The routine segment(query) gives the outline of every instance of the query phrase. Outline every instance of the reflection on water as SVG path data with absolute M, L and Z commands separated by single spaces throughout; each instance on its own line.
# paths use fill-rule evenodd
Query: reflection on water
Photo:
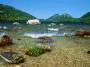
M 56 36 L 57 33 L 38 33 L 32 32 L 34 33 L 30 32 L 32 33 L 24 33 L 24 36 L 33 37 L 31 38 L 36 38 L 44 36 Z
M 1 36 L 6 35 L 6 33 L 4 32 L 0 32 L 0 37 L 3 37 Z
M 55 36 L 66 36 L 64 35 L 70 36 L 75 34 L 72 32 L 67 32 L 61 33 L 53 32 L 49 33 L 51 32 L 47 33 L 43 33 L 31 32 L 27 32 L 23 34 L 25 35 L 23 36 L 33 37 L 31 38 L 36 38 L 46 36 L 50 36 L 48 37 Z
M 33 37 L 31 38 L 36 38 L 44 36 L 62 36 L 69 35 L 67 36 L 74 35 L 75 32 L 81 30 L 79 29 L 89 30 L 90 32 L 90 25 L 88 24 L 72 24 L 68 23 L 70 24 L 66 23 L 67 24 L 63 23 L 65 24 L 54 24 L 56 25 L 45 24 L 31 25 L 20 24 L 22 25 L 20 26 L 14 26 L 12 27 L 12 24 L 11 26 L 12 28 L 9 29 L 13 29 L 13 28 L 18 27 L 15 29 L 19 29 L 19 27 L 21 27 L 20 31 L 21 29 L 21 31 L 16 32 L 19 33 L 21 36 L 23 33 L 24 36 Z M 10 25 L 6 24 L 3 24 L 4 27 L 6 25 L 8 29 L 9 26 L 10 27 Z M 0 33 L 0 36 L 5 35 L 5 33 Z M 9 32 L 11 33 L 10 30 Z M 6 31 L 5 30 L 5 32 L 6 32 Z M 8 32 L 7 31 L 7 33 L 8 33 Z

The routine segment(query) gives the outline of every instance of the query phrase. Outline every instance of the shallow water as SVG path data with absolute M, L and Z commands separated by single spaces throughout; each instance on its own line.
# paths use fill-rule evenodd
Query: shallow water
M 6 63 L 0 56 L 0 64 L 5 64 Z
M 63 52 L 62 53 L 67 52 L 67 55 L 70 52 L 71 53 L 70 51 L 73 51 L 76 52 L 75 58 L 76 56 L 79 56 L 77 53 L 79 53 L 80 51 L 79 50 L 81 49 L 81 47 L 85 48 L 85 50 L 90 50 L 89 48 L 90 47 L 90 38 L 71 38 L 69 37 L 69 38 L 61 37 L 62 36 L 66 35 L 64 33 L 68 33 L 71 34 L 71 32 L 76 31 L 76 30 L 79 30 L 81 27 L 82 29 L 90 30 L 90 25 L 83 25 L 82 23 L 81 25 L 68 24 L 63 26 L 59 26 L 58 25 L 54 27 L 53 28 L 59 28 L 59 31 L 48 31 L 47 29 L 48 29 L 48 26 L 47 25 L 27 25 L 25 26 L 24 25 L 22 26 L 22 30 L 15 33 L 20 33 L 18 36 L 16 34 L 12 34 L 12 38 L 15 35 L 17 36 L 16 39 L 14 38 L 14 42 L 16 45 L 18 45 L 20 48 L 18 48 L 19 50 L 21 47 L 20 46 L 24 45 L 27 46 L 28 45 L 30 47 L 31 45 L 38 45 L 39 43 L 37 43 L 37 39 L 34 39 L 34 38 L 37 38 L 42 36 L 56 36 L 52 38 L 54 39 L 54 43 L 53 43 L 57 48 L 61 48 L 57 50 L 58 55 L 56 54 L 56 52 L 53 51 L 56 51 L 56 50 L 53 50 L 52 53 L 54 52 L 54 54 L 50 54 L 48 53 L 48 55 L 46 55 L 46 56 L 44 55 L 45 56 L 45 59 L 44 60 L 43 59 L 41 63 L 46 59 L 46 56 L 48 57 L 48 60 L 50 58 L 53 59 L 53 57 L 51 57 L 51 56 L 57 55 L 58 57 L 54 57 L 57 58 L 58 61 L 58 57 L 60 58 L 60 57 L 63 57 L 63 59 L 65 59 L 65 57 L 64 56 L 66 56 L 66 54 L 62 56 L 62 55 L 59 55 L 59 54 L 61 54 L 61 50 L 64 48 L 64 50 L 67 48 L 68 49 L 68 51 L 67 50 Z M 18 41 L 17 38 L 19 38 L 19 35 L 22 35 L 22 36 L 27 36 L 26 38 L 21 38 L 21 41 Z M 5 63 L 5 61 L 0 58 L 0 64 Z M 75 50 L 69 50 L 69 48 L 72 48 L 72 49 L 76 48 Z M 83 56 L 82 53 L 80 53 L 80 56 L 82 55 Z M 81 50 L 81 52 L 84 51 L 84 49 L 83 50 Z M 30 59 L 27 60 L 31 60 L 32 59 L 32 57 Z M 32 37 L 32 38 L 28 38 L 28 37 Z M 69 55 L 73 57 L 72 55 Z M 35 59 L 32 60 L 35 61 Z M 29 64 L 32 63 L 30 62 Z M 0 35 L 2 35 L 2 33 Z M 41 57 L 43 57 L 42 55 Z M 73 59 L 72 61 L 74 61 Z M 23 50 L 23 49 L 20 49 Z M 81 58 L 84 59 L 84 58 Z M 88 59 L 88 58 L 85 58 Z M 73 29 L 73 31 L 72 30 Z M 10 32 L 10 33 L 12 33 Z M 81 45 L 79 46 L 79 45 Z M 77 49 L 77 48 L 79 48 Z M 68 57 L 70 57 L 68 56 Z M 62 60 L 62 58 L 61 59 Z M 52 28 L 52 27 L 51 27 Z M 44 44 L 45 45 L 45 44 Z M 20 46 L 19 46 L 20 45 Z M 13 48 L 12 49 L 13 49 Z M 15 48 L 14 48 L 15 49 Z M 16 49 L 17 49 L 17 48 Z M 61 49 L 61 50 L 60 49 Z M 49 55 L 50 55 L 50 56 Z M 49 57 L 48 56 L 49 56 Z M 70 59 L 70 58 L 69 58 Z M 40 59 L 39 59 L 40 60 Z M 47 60 L 46 60 L 47 61 Z M 55 60 L 54 60 L 55 61 Z M 28 62 L 28 61 L 27 62 Z M 60 62 L 60 61 L 59 61 Z M 61 61 L 62 62 L 62 61 Z M 63 61 L 64 62 L 64 61 Z M 89 62 L 89 61 L 88 61 Z M 54 63 L 55 63 L 55 62 Z

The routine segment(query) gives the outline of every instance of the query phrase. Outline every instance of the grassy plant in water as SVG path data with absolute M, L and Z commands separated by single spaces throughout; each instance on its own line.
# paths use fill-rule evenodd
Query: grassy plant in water
M 32 56 L 38 56 L 44 53 L 44 50 L 42 48 L 38 47 L 32 47 L 28 49 L 26 53 L 27 55 Z

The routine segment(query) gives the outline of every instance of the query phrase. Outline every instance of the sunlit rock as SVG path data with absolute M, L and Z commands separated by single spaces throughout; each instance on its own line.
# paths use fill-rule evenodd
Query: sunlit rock
M 28 19 L 27 24 L 40 24 L 40 21 L 37 19 L 31 19 L 33 20 L 29 20 Z

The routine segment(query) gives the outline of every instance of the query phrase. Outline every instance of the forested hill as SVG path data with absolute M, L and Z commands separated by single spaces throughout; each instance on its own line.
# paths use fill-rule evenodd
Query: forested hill
M 89 12 L 85 14 L 81 17 L 81 21 L 83 22 L 90 23 L 90 12 Z
M 69 14 L 65 14 L 67 13 L 63 14 L 62 15 L 56 14 L 47 19 L 48 21 L 57 22 L 74 22 L 75 23 L 76 22 L 80 22 L 79 18 L 74 18 Z
M 13 7 L 8 5 L 0 4 L 0 20 L 6 20 L 13 21 L 20 20 L 24 20 L 33 19 L 37 17 L 32 16 L 32 15 L 17 9 Z

